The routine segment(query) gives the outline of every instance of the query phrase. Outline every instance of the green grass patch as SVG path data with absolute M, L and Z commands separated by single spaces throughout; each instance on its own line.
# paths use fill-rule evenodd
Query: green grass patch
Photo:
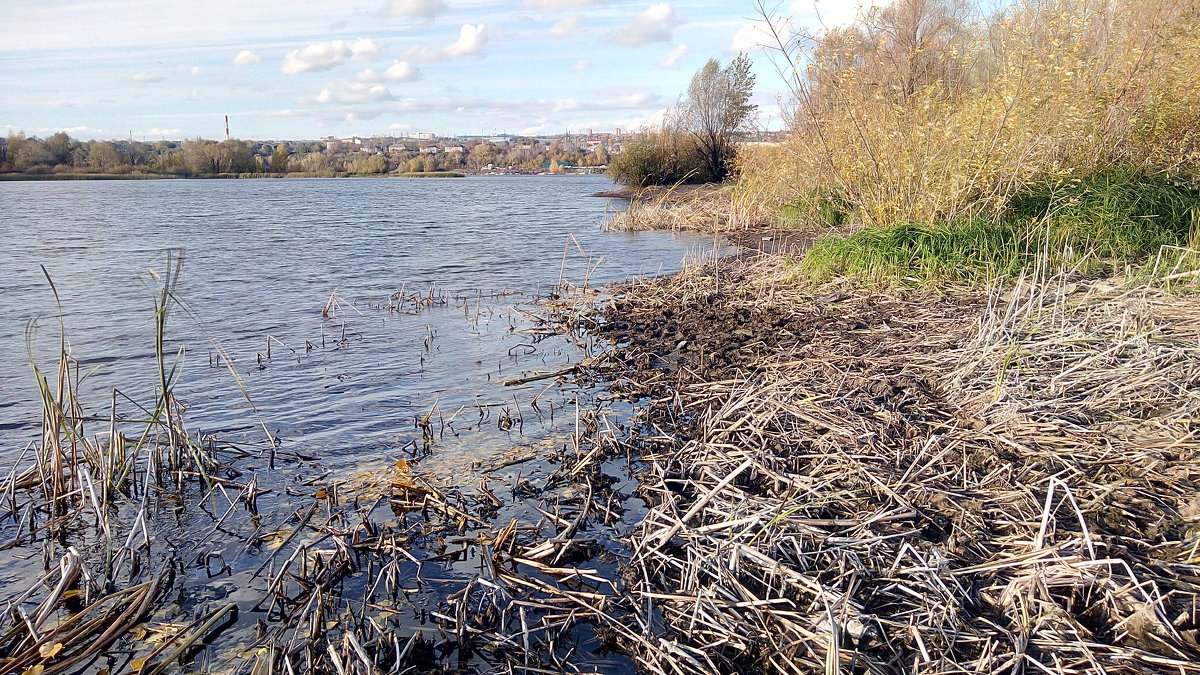
M 1000 223 L 979 218 L 932 225 L 908 224 L 863 230 L 848 236 L 828 236 L 817 241 L 802 263 L 808 277 L 819 282 L 846 275 L 868 283 L 903 284 L 949 281 L 976 284 L 999 278 L 1011 277 L 1036 264 L 1077 267 L 1083 275 L 1094 276 L 1111 272 L 1114 268 L 1156 261 L 1164 247 L 1188 247 L 1195 239 L 1195 231 L 1200 220 L 1200 190 L 1162 178 L 1116 174 L 1099 174 L 1062 185 L 1035 185 L 1013 200 L 1006 216 Z
M 809 227 L 836 227 L 844 225 L 848 220 L 848 206 L 840 195 L 832 193 L 814 191 L 795 201 L 784 205 L 776 216 L 776 222 L 779 227 L 797 229 Z

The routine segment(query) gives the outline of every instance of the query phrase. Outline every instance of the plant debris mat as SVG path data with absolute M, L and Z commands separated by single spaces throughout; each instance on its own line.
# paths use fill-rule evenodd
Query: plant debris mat
M 1013 289 L 933 295 L 850 292 L 812 298 L 783 282 L 788 265 L 778 257 L 718 263 L 667 279 L 633 284 L 610 303 L 602 331 L 615 341 L 610 374 L 615 392 L 642 402 L 627 442 L 642 452 L 641 493 L 650 510 L 629 543 L 634 556 L 625 574 L 634 621 L 654 637 L 629 646 L 647 672 L 1064 673 L 1199 673 L 1200 447 L 1199 301 L 1153 291 L 1051 279 L 1022 280 Z

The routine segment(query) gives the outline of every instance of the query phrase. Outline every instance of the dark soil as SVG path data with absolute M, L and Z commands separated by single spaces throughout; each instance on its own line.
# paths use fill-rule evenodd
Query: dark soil
M 843 354 L 861 355 L 863 373 L 871 372 L 870 356 L 928 343 L 918 339 L 905 343 L 903 335 L 921 336 L 928 326 L 909 317 L 909 298 L 865 293 L 835 293 L 804 297 L 792 304 L 769 304 L 745 297 L 735 264 L 722 271 L 720 289 L 659 304 L 646 301 L 650 294 L 643 288 L 627 296 L 620 294 L 607 306 L 599 333 L 614 343 L 610 362 L 615 391 L 635 396 L 670 397 L 672 389 L 684 383 L 720 380 L 747 375 L 814 350 L 831 350 Z M 946 318 L 976 315 L 979 306 L 977 297 L 942 298 L 937 302 Z M 881 380 L 886 380 L 886 373 L 879 373 Z

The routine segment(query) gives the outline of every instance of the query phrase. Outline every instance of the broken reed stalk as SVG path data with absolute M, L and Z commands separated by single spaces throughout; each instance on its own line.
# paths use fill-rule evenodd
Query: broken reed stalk
M 188 433 L 180 414 L 182 407 L 174 395 L 183 356 L 182 348 L 169 359 L 166 334 L 167 320 L 176 304 L 174 294 L 183 260 L 171 254 L 164 275 L 149 271 L 157 284 L 154 309 L 156 394 L 154 404 L 146 408 L 114 389 L 107 417 L 87 416 L 81 398 L 79 364 L 70 352 L 58 289 L 43 268 L 58 307 L 58 352 L 52 372 L 44 371 L 34 356 L 36 321 L 27 327 L 27 350 L 42 402 L 42 428 L 31 465 L 13 468 L 0 489 L 21 519 L 8 549 L 20 546 L 40 547 L 49 575 L 32 589 L 8 600 L 8 610 L 0 616 L 0 672 L 23 672 L 34 667 L 45 673 L 65 672 L 80 662 L 95 657 L 140 621 L 162 591 L 172 583 L 172 551 L 153 551 L 146 513 L 161 497 L 182 503 L 189 493 L 200 494 L 214 485 L 218 445 Z M 137 408 L 139 420 L 118 414 L 118 399 L 126 400 Z M 253 511 L 254 481 L 237 495 L 237 500 Z M 79 596 L 86 603 L 98 595 L 104 596 L 74 613 L 64 610 Z M 26 607 L 37 602 L 34 621 L 25 620 Z M 98 434 L 89 427 L 89 422 L 107 423 Z M 49 630 L 43 626 L 52 616 L 59 617 Z M 51 570 L 51 561 L 61 558 L 59 565 Z

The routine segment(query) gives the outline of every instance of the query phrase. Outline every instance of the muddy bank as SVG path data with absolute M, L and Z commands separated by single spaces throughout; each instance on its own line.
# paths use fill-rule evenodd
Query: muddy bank
M 1200 302 L 1144 288 L 1135 293 L 1108 283 L 1084 285 L 1049 278 L 996 293 L 956 292 L 939 295 L 838 292 L 815 296 L 796 289 L 791 261 L 779 256 L 728 261 L 666 279 L 629 285 L 609 303 L 599 331 L 615 343 L 606 371 L 615 394 L 638 401 L 638 412 L 621 444 L 642 458 L 638 493 L 650 509 L 628 542 L 633 555 L 625 571 L 635 625 L 661 625 L 661 642 L 627 644 L 643 670 L 717 672 L 1076 672 L 1080 666 L 1111 673 L 1200 673 L 1197 549 L 1200 544 L 1200 446 L 1193 421 L 1200 412 L 1200 359 L 1192 346 L 1200 330 Z

